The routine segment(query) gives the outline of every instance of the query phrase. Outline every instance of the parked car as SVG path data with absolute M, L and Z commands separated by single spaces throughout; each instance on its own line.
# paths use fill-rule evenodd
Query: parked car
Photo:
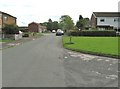
M 64 31 L 61 30 L 62 35 L 64 35 Z
M 57 31 L 53 30 L 52 29 L 52 33 L 55 33 Z
M 63 34 L 60 32 L 56 32 L 56 36 L 61 36 Z
M 21 36 L 25 37 L 29 37 L 29 34 L 27 33 L 23 33 L 23 35 Z
M 56 35 L 64 35 L 64 31 L 63 31 L 60 29 L 58 29 Z

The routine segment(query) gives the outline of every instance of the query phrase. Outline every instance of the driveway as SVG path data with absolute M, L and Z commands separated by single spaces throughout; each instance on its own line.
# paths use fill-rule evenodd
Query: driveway
M 38 39 L 28 42 L 25 43 L 21 45 L 16 46 L 12 48 L 6 49 L 2 51 L 2 86 L 5 87 L 117 87 L 118 85 L 118 60 L 116 59 L 111 58 L 88 55 L 80 53 L 74 52 L 64 49 L 63 50 L 62 43 L 62 38 L 58 36 L 57 38 L 54 34 L 46 34 L 46 35 Z

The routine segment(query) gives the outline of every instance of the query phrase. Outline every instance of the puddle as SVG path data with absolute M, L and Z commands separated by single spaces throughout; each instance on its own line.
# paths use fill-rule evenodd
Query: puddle
M 118 61 L 114 61 L 111 63 L 115 64 L 118 64 Z
M 20 45 L 20 43 L 15 43 L 17 44 L 13 43 L 10 43 L 6 45 L 13 46 Z
M 66 56 L 63 58 L 67 59 L 69 57 Z
M 97 71 L 90 71 L 96 74 L 101 75 L 101 73 Z
M 116 75 L 110 75 L 106 76 L 106 79 L 117 79 L 119 77 Z
M 104 61 L 109 62 L 111 60 L 106 60 Z
M 97 59 L 97 61 L 102 61 L 104 59 Z
M 69 55 L 72 57 L 80 57 L 77 55 Z
M 78 53 L 68 52 L 68 55 L 69 53 L 71 57 L 78 57 L 83 60 L 86 61 L 87 61 L 91 60 L 95 58 L 94 56 L 83 54 Z
M 111 66 L 113 64 L 108 64 Z

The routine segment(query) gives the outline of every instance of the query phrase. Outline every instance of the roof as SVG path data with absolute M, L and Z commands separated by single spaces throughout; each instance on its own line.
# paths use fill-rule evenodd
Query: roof
M 33 22 L 29 23 L 28 25 L 34 24 L 39 25 L 39 23 Z
M 0 11 L 0 13 L 10 16 L 16 19 L 17 19 L 17 18 L 7 13 Z
M 93 14 L 97 17 L 120 17 L 120 12 L 93 12 Z
M 42 28 L 47 28 L 47 27 L 35 22 L 32 22 L 27 25 L 35 24 L 38 25 Z

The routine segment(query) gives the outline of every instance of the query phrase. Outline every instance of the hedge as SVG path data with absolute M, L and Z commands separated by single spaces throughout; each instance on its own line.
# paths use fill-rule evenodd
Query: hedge
M 97 30 L 99 31 L 95 30 L 84 30 L 82 31 L 71 31 L 67 34 L 73 36 L 116 36 L 116 31 L 112 30 L 107 30 L 101 31 Z

